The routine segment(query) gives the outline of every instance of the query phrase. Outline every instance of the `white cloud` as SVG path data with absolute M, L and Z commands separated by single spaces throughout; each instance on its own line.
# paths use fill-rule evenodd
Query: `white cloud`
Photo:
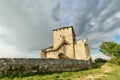
M 3 57 L 9 57 L 7 56 L 11 57 L 15 57 L 15 55 L 18 51 L 17 50 L 14 46 L 10 45 L 9 45 L 5 43 L 1 40 L 0 41 L 0 55 L 1 59 Z
M 115 16 L 116 18 L 120 19 L 120 11 L 116 13 Z
M 9 34 L 10 34 L 9 30 L 6 29 L 5 27 L 1 26 L 0 27 L 0 35 L 6 35 L 8 31 L 8 35 Z
M 5 57 L 10 58 L 26 58 L 27 57 L 32 58 L 30 57 L 35 58 L 39 58 L 39 55 L 40 57 L 39 51 L 22 51 L 15 47 L 16 46 L 6 44 L 3 40 L 0 39 L 0 58 L 7 58 Z M 34 54 L 33 55 L 33 53 L 34 53 Z

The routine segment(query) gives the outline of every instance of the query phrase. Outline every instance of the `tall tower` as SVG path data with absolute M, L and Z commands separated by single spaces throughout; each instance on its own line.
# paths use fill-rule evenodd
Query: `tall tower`
M 84 40 L 77 41 L 77 43 L 75 45 L 75 58 L 78 59 L 83 59 L 84 60 L 90 58 L 90 52 L 88 43 L 88 39 L 84 39 Z
M 56 52 L 56 54 L 63 53 L 69 58 L 74 59 L 75 57 L 74 43 L 75 39 L 75 34 L 73 30 L 73 29 L 72 25 L 71 27 L 65 27 L 58 29 L 53 30 L 53 47 L 56 48 L 57 47 L 64 42 L 65 42 L 65 43 L 62 48 L 63 49 L 58 52 Z

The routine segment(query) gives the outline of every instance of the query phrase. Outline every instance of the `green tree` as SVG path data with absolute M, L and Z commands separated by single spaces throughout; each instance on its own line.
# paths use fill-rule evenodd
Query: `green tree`
M 110 58 L 120 57 L 120 44 L 118 44 L 114 42 L 102 42 L 102 43 L 99 47 L 101 52 L 107 56 L 112 57 Z

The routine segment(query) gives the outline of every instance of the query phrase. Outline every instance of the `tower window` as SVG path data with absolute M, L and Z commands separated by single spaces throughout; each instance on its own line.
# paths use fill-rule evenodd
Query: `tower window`
M 86 43 L 85 46 L 88 46 Z

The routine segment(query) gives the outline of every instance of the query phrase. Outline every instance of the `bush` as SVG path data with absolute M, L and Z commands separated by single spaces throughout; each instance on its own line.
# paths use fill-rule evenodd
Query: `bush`
M 113 60 L 112 58 L 110 62 L 117 65 L 120 65 L 120 58 L 113 58 Z
M 93 61 L 98 62 L 103 62 L 101 63 L 107 62 L 107 60 L 100 58 L 98 58 Z
M 94 60 L 93 67 L 94 68 L 99 68 L 104 64 L 106 64 L 104 63 L 109 61 L 106 60 L 101 58 L 97 58 Z

